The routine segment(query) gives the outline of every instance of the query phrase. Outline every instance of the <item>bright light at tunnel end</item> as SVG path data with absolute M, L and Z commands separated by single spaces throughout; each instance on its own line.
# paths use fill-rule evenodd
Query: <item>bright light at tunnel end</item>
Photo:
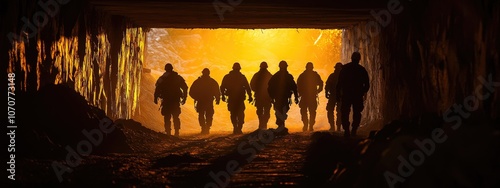
M 246 77 L 248 82 L 259 69 L 259 64 L 265 60 L 269 65 L 268 70 L 273 74 L 278 71 L 278 64 L 282 59 L 289 63 L 288 71 L 296 78 L 305 70 L 306 62 L 313 62 L 315 69 L 320 75 L 323 81 L 327 79 L 329 74 L 333 72 L 333 65 L 341 60 L 341 44 L 342 30 L 298 29 L 163 29 L 150 29 L 147 35 L 147 44 L 145 56 L 144 68 L 153 70 L 151 75 L 155 80 L 164 72 L 163 68 L 166 63 L 172 63 L 176 72 L 183 76 L 189 87 L 201 74 L 202 68 L 209 68 L 211 72 L 210 76 L 220 84 L 224 75 L 230 72 L 233 63 L 238 62 L 242 65 L 241 71 Z M 188 97 L 187 104 L 182 107 L 181 120 L 183 133 L 199 133 L 200 127 L 197 122 L 197 114 L 193 107 L 193 100 Z M 215 105 L 214 121 L 211 132 L 227 132 L 232 130 L 227 104 Z M 318 115 L 316 121 L 315 130 L 325 130 L 329 129 L 325 108 L 327 101 L 320 92 L 319 97 Z M 246 102 L 244 131 L 248 132 L 256 130 L 258 125 L 258 119 L 255 112 L 255 107 Z M 287 122 L 287 126 L 292 132 L 301 131 L 302 125 L 298 106 L 294 104 L 291 108 Z M 149 118 L 139 116 L 137 120 L 154 130 L 163 131 L 163 118 L 158 111 Z M 153 108 L 158 108 L 150 101 L 139 101 L 140 109 Z M 155 85 L 151 80 L 143 79 L 141 85 Z M 267 127 L 274 128 L 275 118 L 271 117 Z M 148 93 L 141 90 L 141 94 Z M 273 109 L 270 114 L 274 114 Z

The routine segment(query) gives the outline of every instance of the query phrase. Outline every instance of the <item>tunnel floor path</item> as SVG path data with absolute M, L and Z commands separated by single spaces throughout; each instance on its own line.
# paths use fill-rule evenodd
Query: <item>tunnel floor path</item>
M 67 172 L 62 175 L 63 181 L 59 182 L 52 166 L 54 159 L 28 159 L 18 162 L 20 169 L 29 169 L 19 174 L 40 174 L 36 176 L 19 176 L 25 177 L 24 181 L 29 185 L 45 184 L 62 185 L 130 187 L 194 187 L 206 187 L 207 183 L 213 183 L 219 187 L 296 187 L 304 178 L 301 170 L 304 164 L 307 148 L 311 141 L 312 132 L 293 132 L 289 134 L 276 136 L 264 143 L 256 132 L 237 135 L 226 133 L 218 133 L 207 135 L 201 135 L 197 134 L 181 136 L 180 138 L 173 137 L 142 128 L 128 127 L 124 125 L 124 131 L 130 145 L 134 152 L 130 153 L 114 153 L 83 156 L 81 162 L 76 166 L 71 168 L 72 172 Z M 234 174 L 227 180 L 218 175 L 220 181 L 210 175 L 210 171 L 215 174 L 226 173 L 227 163 L 233 159 L 241 163 L 237 166 L 240 171 Z M 57 161 L 63 162 L 64 158 Z
M 209 176 L 207 183 L 213 183 L 219 187 L 227 185 L 227 187 L 296 187 L 303 178 L 301 171 L 304 163 L 305 153 L 310 142 L 310 132 L 302 132 L 269 138 L 263 137 L 259 140 L 258 134 L 232 135 L 217 135 L 209 136 L 209 138 L 201 139 L 197 136 L 185 137 L 186 141 L 181 150 L 190 150 L 193 157 L 200 158 L 208 157 L 205 162 L 195 163 L 191 163 L 187 166 L 178 168 L 179 173 L 170 175 L 171 185 L 175 187 L 180 186 L 190 180 L 194 180 L 199 178 L 193 178 L 192 174 L 198 172 L 205 173 Z M 229 181 L 225 180 L 225 175 L 231 173 L 226 170 L 215 170 L 222 168 L 213 167 L 215 163 L 220 163 L 222 167 L 234 159 L 236 161 L 242 161 L 246 164 L 239 163 L 237 167 L 238 172 L 231 175 Z M 166 150 L 169 154 L 174 150 L 181 151 L 174 148 Z M 210 172 L 214 173 L 210 177 Z

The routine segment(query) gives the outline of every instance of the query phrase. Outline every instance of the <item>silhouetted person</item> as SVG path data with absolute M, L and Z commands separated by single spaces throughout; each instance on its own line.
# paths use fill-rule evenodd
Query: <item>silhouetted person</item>
M 306 69 L 303 73 L 299 75 L 297 82 L 297 86 L 298 92 L 300 99 L 299 106 L 302 119 L 303 123 L 303 131 L 314 131 L 313 127 L 315 123 L 316 113 L 317 108 L 318 104 L 318 95 L 323 89 L 323 82 L 319 74 L 315 71 L 313 71 L 313 63 L 309 62 L 306 65 Z M 310 115 L 308 118 L 308 110 Z
M 339 80 L 337 86 L 337 97 L 341 102 L 341 117 L 342 125 L 345 131 L 344 135 L 348 138 L 351 134 L 355 136 L 361 120 L 361 113 L 364 108 L 364 95 L 368 92 L 369 88 L 369 79 L 368 74 L 365 68 L 360 65 L 361 56 L 359 52 L 354 52 L 351 57 L 352 62 L 349 63 L 343 66 L 339 76 Z M 349 119 L 350 109 L 352 105 L 353 111 L 353 115 L 352 130 L 350 130 L 350 124 Z
M 162 99 L 161 106 L 161 112 L 164 117 L 164 121 L 165 131 L 167 135 L 171 135 L 171 124 L 170 119 L 172 117 L 175 131 L 175 136 L 179 136 L 180 122 L 179 116 L 181 112 L 180 104 L 185 104 L 187 96 L 188 87 L 185 82 L 185 81 L 178 73 L 173 71 L 173 67 L 169 62 L 165 66 L 165 73 L 158 79 L 156 83 L 156 87 L 154 95 L 154 101 L 156 105 L 158 101 L 158 97 Z
M 210 77 L 210 70 L 206 67 L 202 72 L 202 76 L 197 79 L 193 83 L 189 92 L 189 95 L 194 99 L 195 105 L 196 110 L 199 114 L 198 120 L 201 127 L 201 134 L 209 134 L 209 131 L 212 124 L 214 112 L 214 108 L 213 103 L 214 99 L 215 99 L 217 106 L 220 102 L 220 95 L 219 85 L 214 79 Z
M 233 134 L 242 134 L 242 127 L 244 123 L 244 114 L 245 106 L 244 102 L 246 97 L 245 94 L 248 94 L 249 102 L 252 102 L 253 100 L 250 87 L 248 81 L 244 75 L 240 72 L 241 68 L 240 63 L 234 63 L 233 69 L 229 74 L 225 75 L 221 84 L 220 90 L 222 94 L 222 100 L 228 103 L 228 110 L 230 111 L 231 121 L 233 125 Z M 226 96 L 229 98 L 226 101 Z
M 278 128 L 285 127 L 285 121 L 287 118 L 287 112 L 289 111 L 291 103 L 292 103 L 291 99 L 291 95 L 294 94 L 295 99 L 295 103 L 298 104 L 298 99 L 297 86 L 292 75 L 288 73 L 287 68 L 288 66 L 286 61 L 281 61 L 279 64 L 280 70 L 272 76 L 268 84 L 268 93 L 271 98 L 275 112 L 276 118 L 276 123 L 278 126 Z
M 252 90 L 254 91 L 255 105 L 257 109 L 256 112 L 258 116 L 259 120 L 259 129 L 267 129 L 267 124 L 270 117 L 270 110 L 272 105 L 270 96 L 267 91 L 268 83 L 272 76 L 272 74 L 267 70 L 268 66 L 266 62 L 262 62 L 260 65 L 260 70 L 256 73 L 254 75 L 251 80 L 250 85 Z
M 340 101 L 337 101 L 337 96 L 336 89 L 340 74 L 343 65 L 340 62 L 335 65 L 335 70 L 334 71 L 328 78 L 325 85 L 325 95 L 328 100 L 327 107 L 326 105 L 327 115 L 328 121 L 330 125 L 330 131 L 341 131 L 341 124 Z M 337 121 L 335 121 L 334 114 L 335 107 L 336 107 L 336 111 Z M 336 124 L 336 128 L 335 130 L 335 126 Z

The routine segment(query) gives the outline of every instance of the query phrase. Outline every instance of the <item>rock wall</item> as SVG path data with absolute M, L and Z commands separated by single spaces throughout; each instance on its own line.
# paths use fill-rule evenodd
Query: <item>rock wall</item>
M 371 120 L 381 118 L 385 123 L 395 119 L 416 117 L 425 114 L 432 113 L 442 115 L 448 110 L 455 110 L 454 104 L 461 105 L 455 108 L 465 108 L 465 111 L 495 119 L 500 117 L 500 93 L 497 88 L 493 88 L 482 83 L 500 81 L 500 59 L 499 50 L 500 40 L 498 36 L 500 32 L 500 2 L 492 0 L 473 1 L 469 0 L 451 1 L 453 0 L 431 1 L 414 1 L 401 4 L 401 11 L 396 14 L 391 14 L 389 19 L 382 16 L 379 23 L 376 19 L 358 24 L 344 31 L 343 48 L 343 62 L 349 62 L 350 54 L 354 51 L 362 52 L 362 65 L 366 67 L 370 75 L 372 85 L 366 105 L 365 118 Z M 378 23 L 378 27 L 374 27 L 373 23 Z M 374 12 L 379 13 L 387 9 Z
M 1 3 L 7 8 L 2 14 L 1 45 L 1 60 L 7 64 L 6 71 L 16 73 L 17 91 L 33 92 L 48 84 L 66 84 L 84 96 L 89 103 L 102 109 L 111 117 L 118 118 L 130 118 L 134 111 L 138 100 L 145 39 L 145 33 L 142 28 L 133 26 L 132 22 L 123 17 L 108 15 L 91 7 L 86 1 L 66 0 L 33 2 L 26 0 L 9 0 Z

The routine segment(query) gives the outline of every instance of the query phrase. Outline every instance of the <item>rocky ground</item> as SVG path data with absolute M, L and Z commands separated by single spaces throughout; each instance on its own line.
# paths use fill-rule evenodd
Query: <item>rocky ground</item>
M 81 162 L 69 172 L 62 175 L 63 179 L 60 184 L 51 164 L 55 161 L 67 164 L 65 159 L 39 159 L 29 158 L 18 161 L 18 177 L 17 182 L 23 185 L 38 185 L 43 184 L 94 187 L 109 186 L 130 187 L 137 186 L 170 187 L 204 187 L 204 185 L 223 185 L 229 187 L 293 187 L 303 183 L 304 177 L 301 171 L 307 147 L 310 143 L 310 133 L 277 134 L 269 132 L 257 132 L 241 135 L 222 134 L 200 135 L 193 135 L 177 138 L 148 130 L 132 120 L 117 120 L 117 124 L 127 137 L 127 141 L 132 151 L 124 153 L 111 153 L 83 156 Z M 236 164 L 234 168 L 238 173 L 227 170 L 227 164 Z
M 16 182 L 8 182 L 14 186 L 87 187 L 500 187 L 500 123 L 482 118 L 464 119 L 460 124 L 448 125 L 439 116 L 431 115 L 410 119 L 394 121 L 379 131 L 370 133 L 368 129 L 362 129 L 359 137 L 345 138 L 338 133 L 322 132 L 290 132 L 285 129 L 273 129 L 250 132 L 240 135 L 218 132 L 208 135 L 191 134 L 180 137 L 167 136 L 147 128 L 134 120 L 109 120 L 101 110 L 89 106 L 83 98 L 72 90 L 63 86 L 52 86 L 37 93 L 19 97 L 18 118 L 20 126 L 16 141 Z

